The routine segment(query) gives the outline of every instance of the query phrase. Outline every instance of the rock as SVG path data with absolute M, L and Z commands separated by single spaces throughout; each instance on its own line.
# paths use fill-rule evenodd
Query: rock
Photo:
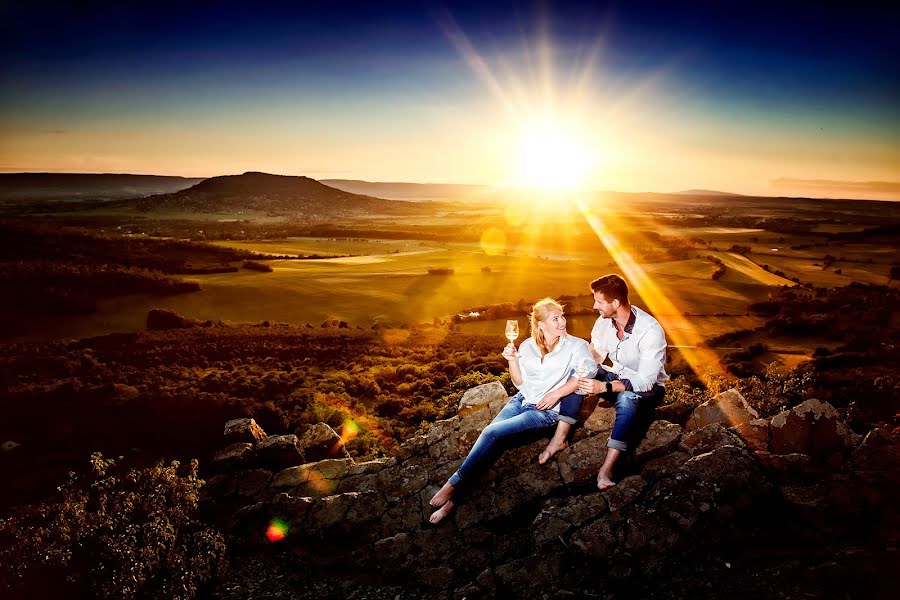
M 237 493 L 242 496 L 254 496 L 267 487 L 272 478 L 272 473 L 261 468 L 242 472 L 236 474 L 237 482 Z
M 625 518 L 621 512 L 606 514 L 598 520 L 577 530 L 569 538 L 570 545 L 578 552 L 596 560 L 605 561 L 614 556 L 623 542 Z
M 587 431 L 595 432 L 599 435 L 604 435 L 608 436 L 612 429 L 615 418 L 615 408 L 609 407 L 597 407 L 583 424 L 583 426 Z
M 605 497 L 610 511 L 615 512 L 633 503 L 640 495 L 644 489 L 647 483 L 641 476 L 636 475 L 625 478 L 612 488 L 608 488 L 605 492 Z
M 649 556 L 659 556 L 663 555 L 676 546 L 679 540 L 679 534 L 657 513 L 650 513 L 644 510 L 633 510 L 627 520 L 626 533 L 624 537 L 624 549 L 634 555 L 641 556 L 642 565 L 647 565 Z
M 215 454 L 213 458 L 213 462 L 217 469 L 224 470 L 229 470 L 243 466 L 250 463 L 254 453 L 253 445 L 249 443 L 233 443 Z
M 732 429 L 752 451 L 767 451 L 769 447 L 769 422 L 765 419 L 755 419 L 734 426 Z
M 562 480 L 566 483 L 589 481 L 595 478 L 597 473 L 605 458 L 607 451 L 607 440 L 604 436 L 596 435 L 579 441 L 558 454 L 558 465 Z
M 821 464 L 814 461 L 809 455 L 796 453 L 782 455 L 761 451 L 753 454 L 763 469 L 772 473 L 779 482 L 785 484 L 795 484 L 803 482 L 810 482 L 820 477 L 825 473 Z
M 851 455 L 851 463 L 855 471 L 864 472 L 880 472 L 890 476 L 896 476 L 895 481 L 900 481 L 900 429 L 891 430 L 888 426 L 871 430 Z
M 428 473 L 426 469 L 418 465 L 410 464 L 382 470 L 377 475 L 378 489 L 388 501 L 395 502 L 401 499 L 418 493 L 425 488 L 428 483 Z
M 401 568 L 407 565 L 414 551 L 414 545 L 412 537 L 410 534 L 403 532 L 390 537 L 381 539 L 375 542 L 374 547 L 374 551 L 382 568 Z
M 458 407 L 458 411 L 461 412 L 465 409 L 480 405 L 488 405 L 492 402 L 496 402 L 501 401 L 505 403 L 508 399 L 507 391 L 499 381 L 495 381 L 490 383 L 477 386 L 466 391 L 460 401 Z
M 305 460 L 299 444 L 297 436 L 293 434 L 269 436 L 259 442 L 256 448 L 258 462 L 264 465 L 276 467 L 287 467 L 295 465 L 303 464 Z
M 667 452 L 674 448 L 677 444 L 683 432 L 679 425 L 665 421 L 654 421 L 650 426 L 641 442 L 635 450 L 634 459 L 640 462 L 658 456 Z
M 682 439 L 680 445 L 681 449 L 693 455 L 697 455 L 712 451 L 716 448 L 727 445 L 739 445 L 742 443 L 740 439 L 732 435 L 727 428 L 720 423 L 712 423 L 699 429 L 687 433 Z
M 495 575 L 497 582 L 497 592 L 499 596 L 520 598 L 540 597 L 559 587 L 564 561 L 561 554 L 551 554 L 550 555 L 532 556 L 498 566 L 495 570 Z
M 224 435 L 226 444 L 231 444 L 241 442 L 255 444 L 266 438 L 266 434 L 253 418 L 242 418 L 228 421 L 225 426 Z
M 689 418 L 686 429 L 692 431 L 713 423 L 719 423 L 727 427 L 737 425 L 759 417 L 758 412 L 750 406 L 739 392 L 734 388 L 717 395 L 712 399 L 702 404 L 695 409 Z
M 427 569 L 419 571 L 417 578 L 420 583 L 429 588 L 436 589 L 443 589 L 447 587 L 453 579 L 454 575 L 453 569 L 446 567 L 434 567 L 436 568 Z
M 655 481 L 669 476 L 679 469 L 691 456 L 685 452 L 677 451 L 673 451 L 657 458 L 652 459 L 641 465 L 640 470 L 640 474 L 646 479 Z
M 803 453 L 818 457 L 826 457 L 836 452 L 841 452 L 856 445 L 857 438 L 839 418 L 836 410 L 830 404 L 812 399 L 772 417 L 770 424 L 770 451 L 777 454 Z
M 588 522 L 598 518 L 608 511 L 608 505 L 604 494 L 600 492 L 595 492 L 584 496 L 572 496 L 565 498 L 554 499 L 547 502 L 535 519 L 531 529 L 535 543 L 538 546 L 564 538 L 572 530 Z
M 318 423 L 305 430 L 299 438 L 299 447 L 306 461 L 313 462 L 325 459 L 340 458 L 350 458 L 342 439 L 327 423 Z

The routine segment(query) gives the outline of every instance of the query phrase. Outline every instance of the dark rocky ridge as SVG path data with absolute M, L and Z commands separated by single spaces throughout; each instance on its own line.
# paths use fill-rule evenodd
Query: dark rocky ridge
M 358 195 L 332 188 L 307 177 L 274 175 L 256 172 L 248 172 L 241 175 L 221 176 L 207 179 L 190 188 L 174 193 L 143 198 L 137 202 L 137 209 L 145 211 L 172 210 L 211 213 L 230 213 L 248 210 L 301 216 L 306 219 L 325 218 L 355 214 L 361 215 L 379 212 L 395 212 L 408 207 L 409 203 Z
M 581 596 L 588 597 L 678 597 L 688 593 L 702 597 L 790 597 L 805 593 L 877 597 L 886 592 L 890 571 L 878 571 L 896 561 L 900 464 L 899 433 L 885 428 L 870 431 L 864 439 L 848 430 L 831 406 L 812 399 L 769 420 L 755 419 L 734 389 L 701 408 L 686 429 L 665 421 L 655 421 L 633 456 L 628 472 L 615 488 L 598 493 L 592 481 L 603 459 L 615 409 L 599 406 L 587 419 L 570 446 L 544 467 L 534 460 L 546 440 L 539 440 L 505 452 L 469 501 L 437 528 L 427 524 L 430 497 L 457 467 L 480 432 L 507 400 L 503 387 L 496 383 L 474 388 L 457 417 L 434 423 L 427 433 L 405 442 L 393 458 L 355 464 L 350 458 L 330 458 L 304 464 L 304 447 L 295 436 L 277 436 L 269 445 L 251 419 L 228 424 L 229 440 L 239 440 L 216 457 L 221 473 L 208 480 L 205 505 L 254 565 L 274 551 L 264 536 L 269 522 L 277 517 L 288 525 L 288 536 L 274 549 L 278 560 L 262 564 L 263 572 L 290 582 L 261 593 L 267 598 L 320 597 L 324 585 L 336 596 L 391 597 L 403 590 L 440 598 Z M 215 598 L 237 598 L 266 588 L 240 569 L 214 593 Z M 683 578 L 675 588 L 655 587 L 660 580 L 674 581 Z M 272 445 L 288 450 L 273 460 Z M 800 558 L 790 554 L 790 543 L 800 548 Z M 278 469 L 292 454 L 295 465 Z

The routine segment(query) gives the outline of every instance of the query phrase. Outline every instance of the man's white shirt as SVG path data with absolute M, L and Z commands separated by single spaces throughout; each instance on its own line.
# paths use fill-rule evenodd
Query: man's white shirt
M 591 346 L 602 356 L 607 355 L 613 363 L 611 367 L 603 366 L 603 368 L 614 373 L 621 379 L 626 379 L 631 382 L 632 390 L 636 392 L 649 392 L 655 384 L 664 384 L 669 378 L 664 368 L 667 344 L 664 331 L 656 319 L 641 309 L 632 305 L 631 309 L 634 321 L 630 328 L 626 327 L 623 339 L 619 341 L 613 319 L 601 317 L 597 319 L 591 333 Z
M 578 365 L 585 359 L 595 366 L 586 376 L 593 377 L 597 371 L 596 364 L 590 352 L 588 343 L 584 340 L 567 334 L 561 338 L 552 351 L 541 359 L 541 353 L 534 339 L 530 337 L 523 342 L 518 349 L 518 362 L 522 377 L 522 383 L 516 386 L 524 396 L 524 404 L 536 404 L 548 393 L 562 386 L 567 382 Z M 559 403 L 550 410 L 559 412 Z

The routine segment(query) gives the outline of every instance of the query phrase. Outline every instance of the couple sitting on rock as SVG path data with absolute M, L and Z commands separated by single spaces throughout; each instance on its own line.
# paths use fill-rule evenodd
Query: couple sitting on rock
M 664 332 L 657 320 L 644 311 L 629 304 L 627 283 L 617 275 L 606 275 L 590 283 L 594 299 L 593 307 L 600 315 L 591 331 L 591 344 L 567 334 L 563 307 L 550 297 L 540 300 L 533 307 L 531 315 L 531 337 L 523 342 L 518 349 L 510 342 L 501 353 L 508 362 L 511 379 L 519 391 L 481 433 L 461 466 L 432 498 L 430 504 L 437 509 L 430 517 L 430 523 L 438 523 L 452 511 L 455 497 L 477 480 L 478 476 L 497 456 L 505 439 L 523 432 L 556 426 L 555 434 L 539 457 L 539 463 L 543 464 L 567 445 L 567 437 L 585 394 L 599 394 L 614 402 L 616 414 L 605 460 L 597 475 L 597 486 L 601 491 L 613 486 L 613 467 L 634 436 L 640 402 L 657 404 L 664 394 L 663 384 L 668 378 L 664 368 L 667 346 Z M 576 370 L 587 370 L 585 377 L 575 377 Z

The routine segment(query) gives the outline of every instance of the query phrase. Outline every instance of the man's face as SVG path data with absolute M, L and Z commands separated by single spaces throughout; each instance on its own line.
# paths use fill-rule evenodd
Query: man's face
M 612 302 L 608 302 L 601 292 L 593 292 L 594 302 L 593 307 L 603 318 L 613 318 L 616 313 L 616 311 L 620 304 L 616 298 Z

